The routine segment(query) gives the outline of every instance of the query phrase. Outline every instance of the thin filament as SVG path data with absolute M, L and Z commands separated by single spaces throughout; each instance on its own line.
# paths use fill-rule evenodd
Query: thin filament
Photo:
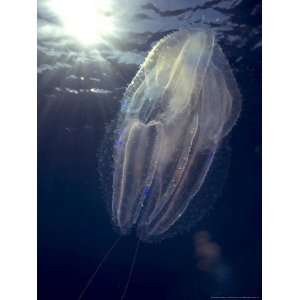
M 85 286 L 81 292 L 78 298 L 78 300 L 81 300 L 83 297 L 85 293 L 93 281 L 96 275 L 106 260 L 109 256 L 112 251 L 120 240 L 121 238 L 120 236 L 113 244 L 109 250 L 107 252 L 103 258 L 99 263 L 96 269 L 90 277 Z
M 134 267 L 136 260 L 137 256 L 140 243 L 140 240 L 138 240 L 137 243 L 134 255 L 132 261 L 128 277 L 123 293 L 120 299 L 121 300 L 123 300 L 125 298 L 127 290 L 128 290 L 129 285 L 133 272 Z

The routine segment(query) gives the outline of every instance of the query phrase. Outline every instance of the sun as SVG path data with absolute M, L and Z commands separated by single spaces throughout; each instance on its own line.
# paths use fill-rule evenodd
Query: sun
M 63 25 L 65 34 L 73 37 L 83 45 L 87 46 L 93 44 L 98 43 L 101 38 L 106 35 L 112 34 L 115 28 L 113 22 L 112 17 L 105 13 L 110 10 L 111 1 L 103 0 L 50 0 L 49 3 L 50 8 L 60 19 Z

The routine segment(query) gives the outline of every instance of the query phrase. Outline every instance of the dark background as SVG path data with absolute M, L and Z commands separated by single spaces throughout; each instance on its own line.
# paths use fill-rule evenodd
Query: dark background
M 167 34 L 182 27 L 211 26 L 216 30 L 219 42 L 229 60 L 243 96 L 242 115 L 230 135 L 231 161 L 223 192 L 208 215 L 188 232 L 154 244 L 141 243 L 126 299 L 208 299 L 212 296 L 244 296 L 261 297 L 261 5 L 260 1 L 214 1 L 132 1 L 121 20 L 129 26 L 122 26 L 120 34 L 106 38 L 108 43 L 95 46 L 97 50 L 83 49 L 71 38 L 39 34 L 38 43 L 38 299 L 77 299 L 89 277 L 118 236 L 113 228 L 104 203 L 107 196 L 103 194 L 97 168 L 97 152 L 102 144 L 106 125 L 116 118 L 123 92 L 137 71 L 139 64 L 156 41 Z M 120 299 L 125 285 L 136 245 L 136 239 L 133 235 L 121 239 L 86 293 L 84 299 Z M 59 20 L 42 6 L 43 1 L 38 2 L 38 29 L 45 25 L 60 26 Z M 119 14 L 117 9 L 112 14 Z

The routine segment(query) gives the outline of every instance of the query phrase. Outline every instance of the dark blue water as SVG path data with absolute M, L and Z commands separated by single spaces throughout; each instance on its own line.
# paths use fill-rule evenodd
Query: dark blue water
M 183 27 L 209 26 L 216 30 L 219 42 L 229 60 L 243 96 L 243 106 L 241 116 L 229 140 L 231 161 L 222 192 L 210 213 L 199 223 L 187 232 L 155 244 L 141 243 L 126 299 L 208 299 L 212 296 L 226 296 L 261 297 L 261 5 L 260 1 L 225 0 L 173 1 L 110 1 L 114 4 L 103 13 L 114 20 L 115 30 L 102 36 L 98 42 L 88 46 L 80 44 L 76 37 L 65 33 L 61 19 L 46 4 L 50 1 L 40 0 L 38 6 L 38 234 L 38 299 L 77 299 L 87 280 L 118 235 L 113 229 L 104 203 L 108 195 L 103 194 L 103 182 L 99 182 L 97 153 L 103 141 L 106 125 L 116 118 L 123 92 L 135 74 L 139 66 L 155 42 L 167 34 Z M 137 240 L 133 235 L 121 239 L 86 293 L 84 299 L 120 299 L 126 282 Z

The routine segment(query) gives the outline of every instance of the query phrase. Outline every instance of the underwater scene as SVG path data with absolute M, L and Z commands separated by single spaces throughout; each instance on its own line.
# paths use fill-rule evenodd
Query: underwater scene
M 253 0 L 134 0 L 130 1 L 112 0 L 38 0 L 37 30 L 38 128 L 38 299 L 79 299 L 163 299 L 167 300 L 246 299 L 261 299 L 261 34 L 261 2 Z

